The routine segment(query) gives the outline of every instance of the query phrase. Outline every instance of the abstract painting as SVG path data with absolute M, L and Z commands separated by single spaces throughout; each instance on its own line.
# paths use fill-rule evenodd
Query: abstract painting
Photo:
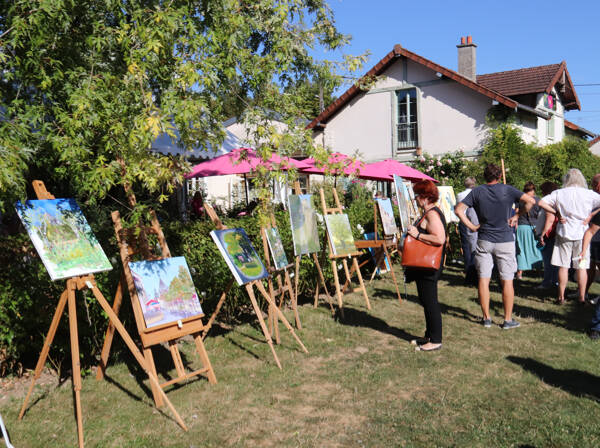
M 294 246 L 294 252 L 296 256 L 318 252 L 320 251 L 320 245 L 315 211 L 312 205 L 312 195 L 304 194 L 302 195 L 289 195 L 288 200 L 288 206 Z
M 215 242 L 238 284 L 243 285 L 247 283 L 267 277 L 268 273 L 246 233 L 243 228 L 233 228 L 235 229 L 215 230 L 210 232 L 211 236 Z
M 408 209 L 408 205 L 410 200 L 408 191 L 401 176 L 393 175 L 397 201 L 398 205 L 400 221 L 402 233 L 405 233 L 410 223 Z
M 454 222 L 460 222 L 454 211 L 456 204 L 456 199 L 453 188 L 452 186 L 438 186 L 439 195 L 439 199 L 438 204 L 443 213 L 447 223 Z
M 344 214 L 333 214 L 331 215 L 326 215 L 325 220 L 328 233 L 334 255 L 349 255 L 357 252 L 349 221 L 348 215 Z
M 26 229 L 52 280 L 56 280 L 104 271 L 112 269 L 111 265 L 77 204 L 74 199 L 54 199 L 50 200 L 28 200 L 24 204 L 18 201 L 15 205 L 18 214 Z
M 379 209 L 381 219 L 383 227 L 384 234 L 388 236 L 395 235 L 398 231 L 395 220 L 392 206 L 390 198 L 382 199 L 376 199 Z
M 276 270 L 279 270 L 284 268 L 288 265 L 288 261 L 285 252 L 280 235 L 276 227 L 270 227 L 265 229 L 266 231 L 267 239 Z
M 147 329 L 153 327 L 174 322 L 195 316 L 202 316 L 203 312 L 184 256 L 159 260 L 132 262 L 128 263 L 134 282 Z

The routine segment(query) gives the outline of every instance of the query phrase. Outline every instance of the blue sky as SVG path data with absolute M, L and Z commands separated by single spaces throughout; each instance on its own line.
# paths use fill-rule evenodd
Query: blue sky
M 477 73 L 481 74 L 556 63 L 565 60 L 581 104 L 582 111 L 571 111 L 566 114 L 567 119 L 595 133 L 600 133 L 600 25 L 600 0 L 550 1 L 530 0 L 472 1 L 468 0 L 456 1 L 431 0 L 425 1 L 379 0 L 328 0 L 335 14 L 336 24 L 340 31 L 353 36 L 351 44 L 344 49 L 344 53 L 359 54 L 369 50 L 372 54 L 360 74 L 368 70 L 398 43 L 407 49 L 450 69 L 457 70 L 457 46 L 461 36 L 471 35 L 477 47 Z M 580 86 L 576 84 L 599 84 L 595 86 Z

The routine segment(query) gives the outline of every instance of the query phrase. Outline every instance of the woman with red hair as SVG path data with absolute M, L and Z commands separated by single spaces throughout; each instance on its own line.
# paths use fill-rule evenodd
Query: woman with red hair
M 414 268 L 405 268 L 406 282 L 415 281 L 419 299 L 424 309 L 426 328 L 424 338 L 415 339 L 410 343 L 417 346 L 416 351 L 434 351 L 442 348 L 442 322 L 441 311 L 438 300 L 438 289 L 437 284 L 443 269 L 445 254 L 446 232 L 446 224 L 443 212 L 435 205 L 439 198 L 439 191 L 433 182 L 429 180 L 423 180 L 416 183 L 413 187 L 416 201 L 423 212 L 422 216 L 413 226 L 409 226 L 407 230 L 408 235 L 426 244 L 434 246 L 444 246 L 440 266 L 437 270 Z

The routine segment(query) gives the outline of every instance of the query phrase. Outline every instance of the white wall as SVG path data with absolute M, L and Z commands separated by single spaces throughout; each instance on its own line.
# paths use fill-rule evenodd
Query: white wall
M 598 156 L 600 156 L 600 140 L 591 146 L 590 147 L 590 151 L 594 154 Z

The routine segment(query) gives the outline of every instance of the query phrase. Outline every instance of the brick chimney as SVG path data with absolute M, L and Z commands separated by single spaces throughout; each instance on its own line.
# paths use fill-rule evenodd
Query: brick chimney
M 476 45 L 472 41 L 472 36 L 462 37 L 460 45 L 457 45 L 458 51 L 458 73 L 471 80 L 476 83 Z

